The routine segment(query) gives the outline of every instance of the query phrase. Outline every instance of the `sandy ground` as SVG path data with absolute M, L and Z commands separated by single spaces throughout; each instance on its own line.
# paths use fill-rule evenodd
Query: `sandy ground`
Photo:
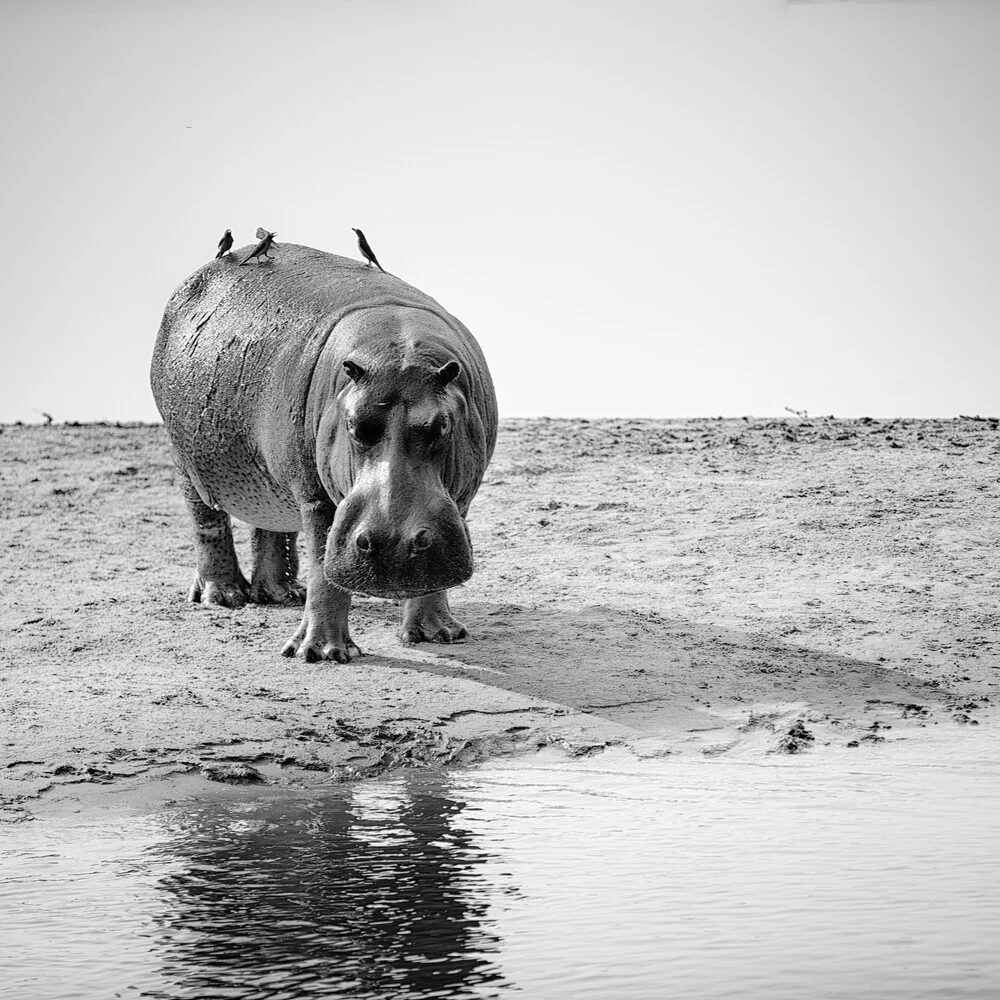
M 25 818 L 42 791 L 195 772 L 209 779 L 298 783 L 339 781 L 408 765 L 467 762 L 544 745 L 583 755 L 617 742 L 643 753 L 764 754 L 850 746 L 871 755 L 883 740 L 919 738 L 921 727 L 989 725 L 998 700 L 1000 615 L 1000 434 L 996 420 L 789 420 L 596 421 L 506 420 L 492 465 L 470 515 L 478 572 L 451 600 L 472 636 L 462 644 L 403 646 L 395 636 L 400 610 L 391 602 L 357 599 L 351 632 L 366 655 L 346 666 L 286 660 L 278 651 L 299 620 L 298 609 L 250 606 L 234 611 L 185 603 L 193 567 L 190 531 L 161 426 L 5 426 L 0 440 L 0 817 Z M 247 554 L 247 530 L 236 525 L 242 558 Z

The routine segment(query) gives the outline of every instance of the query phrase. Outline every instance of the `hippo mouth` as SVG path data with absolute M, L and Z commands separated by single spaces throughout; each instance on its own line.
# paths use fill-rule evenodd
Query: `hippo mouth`
M 340 579 L 335 579 L 324 575 L 325 580 L 339 590 L 354 594 L 361 594 L 365 596 L 382 599 L 401 601 L 424 596 L 437 592 L 443 588 L 439 587 L 414 589 L 382 588 L 370 585 L 351 584 Z
M 371 589 L 361 590 L 354 588 L 346 588 L 352 590 L 352 592 L 365 594 L 367 596 L 391 600 L 402 601 L 425 596 L 447 588 L 438 587 L 430 589 L 410 589 L 406 590 L 394 589 L 383 589 L 377 590 Z
M 344 565 L 335 559 L 324 567 L 324 577 L 335 586 L 355 594 L 365 594 L 370 597 L 380 597 L 395 601 L 404 601 L 449 589 L 463 583 L 472 576 L 472 562 L 471 557 L 466 565 L 464 560 L 458 565 L 413 579 L 393 579 L 391 574 L 381 574 L 352 562 Z

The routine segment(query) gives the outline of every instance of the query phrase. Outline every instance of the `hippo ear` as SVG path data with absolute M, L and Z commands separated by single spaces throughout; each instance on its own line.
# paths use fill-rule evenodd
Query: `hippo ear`
M 355 382 L 359 382 L 365 375 L 365 370 L 352 361 L 346 359 L 343 364 L 344 369 L 349 377 Z
M 456 361 L 452 360 L 437 370 L 436 375 L 437 381 L 441 386 L 445 386 L 456 378 L 461 373 L 461 365 Z

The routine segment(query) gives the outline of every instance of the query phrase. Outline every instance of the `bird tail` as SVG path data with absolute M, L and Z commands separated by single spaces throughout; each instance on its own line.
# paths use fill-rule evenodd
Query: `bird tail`
M 221 249 L 217 252 L 216 257 L 216 259 L 220 259 L 223 255 L 223 251 Z

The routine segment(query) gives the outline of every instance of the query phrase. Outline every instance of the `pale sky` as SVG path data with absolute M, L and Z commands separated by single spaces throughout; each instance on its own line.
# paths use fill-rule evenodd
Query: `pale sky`
M 1000 1 L 789 3 L 782 0 L 519 1 L 135 0 L 4 1 L 0 6 L 4 320 L 0 358 L 0 421 L 37 420 L 44 409 L 58 420 L 158 420 L 148 385 L 148 364 L 163 307 L 175 285 L 211 257 L 226 226 L 242 246 L 261 225 L 289 241 L 357 257 L 351 226 L 363 227 L 384 267 L 432 295 L 473 329 L 490 362 L 503 416 L 726 416 L 782 414 L 785 406 L 839 416 L 946 416 L 1000 413 Z

